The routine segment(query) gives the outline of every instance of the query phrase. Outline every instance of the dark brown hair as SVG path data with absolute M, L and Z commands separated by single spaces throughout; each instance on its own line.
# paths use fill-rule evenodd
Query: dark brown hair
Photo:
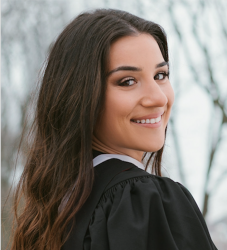
M 100 9 L 90 13 L 84 13 L 75 18 L 61 33 L 54 44 L 49 55 L 38 95 L 34 122 L 31 129 L 32 141 L 26 163 L 15 194 L 15 201 L 14 205 L 16 217 L 16 227 L 12 245 L 12 249 L 41 250 L 48 249 L 60 249 L 67 235 L 65 235 L 66 227 L 87 199 L 92 189 L 94 177 L 92 162 L 92 136 L 97 119 L 104 102 L 106 70 L 110 45 L 121 37 L 141 33 L 147 33 L 153 36 L 158 44 L 165 61 L 168 61 L 168 50 L 166 36 L 162 28 L 156 24 L 120 10 Z M 161 176 L 161 168 L 162 148 L 157 152 L 153 153 L 147 163 L 153 158 L 153 168 L 157 175 Z M 71 189 L 73 191 L 65 207 L 60 212 L 58 209 L 64 197 Z M 23 212 L 18 216 L 18 205 L 21 197 L 25 198 Z

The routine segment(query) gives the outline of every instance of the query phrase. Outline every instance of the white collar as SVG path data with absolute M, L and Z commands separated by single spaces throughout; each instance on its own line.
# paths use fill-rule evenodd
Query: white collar
M 93 165 L 94 167 L 98 165 L 107 160 L 114 158 L 114 159 L 118 159 L 122 161 L 129 162 L 137 166 L 137 167 L 142 169 L 145 170 L 145 168 L 143 164 L 135 159 L 129 156 L 117 154 L 102 154 L 100 155 L 99 155 L 93 159 Z

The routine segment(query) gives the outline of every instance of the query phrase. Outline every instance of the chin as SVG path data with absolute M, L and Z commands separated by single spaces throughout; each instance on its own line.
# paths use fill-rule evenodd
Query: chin
M 148 149 L 150 150 L 145 152 L 156 152 L 160 150 L 163 146 L 163 145 L 159 147 L 154 147 Z
M 144 148 L 143 146 L 143 151 L 146 152 L 156 152 L 161 149 L 164 145 L 164 141 L 162 141 L 158 142 L 154 143 L 156 144 L 152 143 L 152 145 L 146 145 Z

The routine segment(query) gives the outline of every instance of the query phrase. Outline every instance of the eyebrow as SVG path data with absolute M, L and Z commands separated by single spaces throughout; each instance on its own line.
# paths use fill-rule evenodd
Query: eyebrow
M 108 76 L 118 71 L 142 71 L 142 69 L 137 67 L 129 66 L 122 66 L 118 67 L 110 71 L 107 75 Z
M 169 67 L 169 62 L 164 61 L 156 65 L 156 68 L 162 67 L 166 65 Z
M 108 76 L 118 71 L 142 71 L 142 69 L 137 67 L 131 66 L 122 66 L 118 67 L 110 71 L 107 75 Z M 166 65 L 169 67 L 169 63 L 165 61 L 162 62 L 156 65 L 156 68 L 162 67 Z

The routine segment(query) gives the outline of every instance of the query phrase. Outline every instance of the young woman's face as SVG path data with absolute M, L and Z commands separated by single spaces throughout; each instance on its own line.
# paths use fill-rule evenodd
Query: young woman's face
M 93 140 L 93 148 L 97 149 L 106 153 L 115 153 L 128 155 L 140 161 L 144 152 L 153 152 L 158 150 L 164 145 L 165 135 L 165 131 L 169 118 L 174 99 L 174 94 L 168 76 L 168 66 L 163 57 L 156 41 L 150 34 L 141 34 L 139 35 L 123 37 L 112 44 L 110 51 L 108 74 L 104 109 L 95 129 Z

